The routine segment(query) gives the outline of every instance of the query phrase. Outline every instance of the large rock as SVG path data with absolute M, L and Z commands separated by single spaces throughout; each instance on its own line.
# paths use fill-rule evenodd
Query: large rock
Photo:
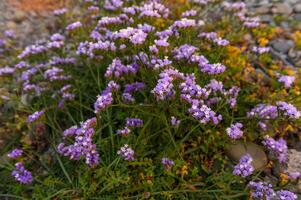
M 294 11 L 298 13 L 301 13 L 301 3 L 297 4 L 294 6 Z
M 275 14 L 283 14 L 288 15 L 292 13 L 293 11 L 292 7 L 289 4 L 285 3 L 277 3 L 273 6 L 272 11 Z
M 294 42 L 291 40 L 277 39 L 279 40 L 272 41 L 272 43 L 271 43 L 273 48 L 277 51 L 283 53 L 287 53 L 291 47 L 292 48 L 294 46 Z
M 236 162 L 240 161 L 239 160 L 243 155 L 250 154 L 253 159 L 252 165 L 256 170 L 258 169 L 262 169 L 266 166 L 268 162 L 267 157 L 265 153 L 262 148 L 254 143 L 250 142 L 242 143 L 244 142 L 237 142 L 237 143 L 230 145 L 226 152 L 227 156 L 232 160 Z

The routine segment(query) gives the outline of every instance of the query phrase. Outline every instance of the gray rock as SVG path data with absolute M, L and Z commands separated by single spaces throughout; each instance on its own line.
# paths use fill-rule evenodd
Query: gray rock
M 260 17 L 261 21 L 267 23 L 271 23 L 273 21 L 273 17 L 270 15 L 261 15 Z
M 290 149 L 289 151 L 288 158 L 287 166 L 288 166 L 287 168 L 287 172 L 301 172 L 301 152 L 294 149 Z
M 289 4 L 285 3 L 277 3 L 273 6 L 272 11 L 272 13 L 277 14 L 283 14 L 287 15 L 291 14 L 293 10 L 291 6 Z
M 294 15 L 294 19 L 301 22 L 301 13 L 299 14 Z
M 256 9 L 256 13 L 261 14 L 266 14 L 270 12 L 270 6 L 264 6 L 266 5 L 259 7 Z
M 271 43 L 273 48 L 277 51 L 282 53 L 286 53 L 288 52 L 290 48 L 294 47 L 294 42 L 291 40 L 277 39 L 279 40 L 272 41 L 272 43 Z
M 239 141 L 237 143 L 230 145 L 226 152 L 227 156 L 232 160 L 236 162 L 238 162 L 241 157 L 246 154 L 250 154 L 253 159 L 252 165 L 253 165 L 256 170 L 259 169 L 263 169 L 267 164 L 267 157 L 265 153 L 261 147 L 255 143 L 249 142 L 244 143 Z
M 294 6 L 294 11 L 297 13 L 301 13 L 301 3 L 297 4 Z

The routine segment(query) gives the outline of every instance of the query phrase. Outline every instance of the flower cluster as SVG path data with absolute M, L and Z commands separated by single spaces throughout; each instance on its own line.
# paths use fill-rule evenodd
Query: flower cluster
M 130 65 L 124 65 L 122 64 L 120 59 L 119 58 L 115 58 L 109 66 L 105 74 L 105 77 L 113 77 L 117 78 L 124 74 L 135 73 L 137 72 L 137 65 L 134 64 Z
M 232 139 L 238 139 L 242 137 L 243 135 L 243 131 L 240 129 L 243 128 L 243 124 L 239 123 L 234 123 L 236 124 L 231 124 L 231 126 L 230 127 L 226 129 L 227 135 Z
M 17 158 L 21 156 L 22 156 L 23 152 L 23 150 L 21 149 L 15 148 L 17 149 L 14 149 L 9 153 L 6 155 L 10 158 Z
M 297 200 L 298 196 L 297 198 L 297 195 L 292 192 L 291 192 L 287 190 L 279 190 L 281 191 L 277 191 L 276 194 L 277 198 L 276 196 L 276 200 Z
M 74 144 L 68 145 L 64 143 L 60 143 L 57 148 L 59 153 L 65 156 L 67 156 L 74 160 L 80 160 L 81 158 L 85 158 L 85 163 L 91 167 L 98 164 L 99 162 L 99 154 L 96 149 L 96 145 L 94 143 L 93 145 L 92 136 L 93 136 L 95 132 L 93 128 L 92 127 L 97 123 L 97 119 L 96 118 L 92 118 L 82 123 L 80 127 L 74 126 L 64 131 L 64 137 L 69 137 L 74 136 L 75 140 Z
M 143 120 L 142 120 L 138 118 L 126 118 L 126 126 L 129 127 L 142 127 L 143 125 Z
M 163 158 L 162 158 L 161 162 L 164 166 L 164 167 L 168 169 L 169 168 L 173 166 L 174 165 L 174 161 L 171 160 L 165 157 Z
M 251 194 L 252 198 L 260 200 L 258 199 L 261 199 L 272 200 L 275 196 L 276 195 L 273 189 L 271 184 L 266 182 L 258 181 L 260 182 L 251 181 L 250 183 L 249 181 L 248 187 L 252 190 Z
M 276 103 L 278 110 L 282 112 L 284 116 L 285 116 L 291 119 L 299 119 L 301 115 L 301 112 L 297 110 L 297 108 L 291 104 L 290 104 L 286 102 L 285 102 L 280 101 Z
M 295 77 L 294 76 L 290 76 L 282 75 L 284 76 L 279 76 L 278 80 L 279 82 L 284 84 L 285 88 L 290 88 L 294 82 L 295 81 Z
M 263 142 L 263 144 L 270 152 L 271 153 L 275 156 L 276 156 L 279 161 L 283 163 L 284 162 L 287 160 L 288 150 L 287 144 L 285 140 L 282 138 L 281 138 L 277 141 L 274 139 L 268 136 L 266 136 Z
M 254 168 L 251 163 L 252 163 L 253 159 L 252 158 L 249 154 L 242 156 L 239 161 L 239 165 L 238 163 L 234 168 L 233 174 L 236 175 L 244 177 L 246 177 L 250 175 L 251 175 L 254 170 Z
M 127 161 L 131 161 L 134 160 L 134 152 L 135 154 L 134 150 L 131 149 L 128 145 L 129 144 L 125 144 L 124 146 L 120 148 L 120 150 L 116 153 L 119 155 L 122 157 L 123 157 L 123 159 Z
M 32 182 L 33 180 L 33 179 L 32 175 L 30 171 L 26 170 L 22 162 L 19 162 L 15 164 L 15 168 L 12 173 L 12 175 L 15 179 L 17 181 L 23 184 L 28 184 Z
M 127 84 L 126 83 L 125 88 L 122 95 L 123 99 L 126 103 L 133 102 L 135 102 L 135 100 L 133 96 L 133 93 L 136 92 L 141 91 L 145 88 L 145 84 L 142 82 L 134 82 L 136 83 Z
M 175 127 L 179 126 L 179 125 L 181 122 L 182 121 L 176 118 L 177 117 L 172 116 L 171 119 L 171 125 L 173 126 L 177 126 Z
M 119 90 L 119 85 L 113 81 L 110 81 L 107 86 L 105 90 L 101 93 L 103 94 L 97 96 L 97 99 L 95 103 L 94 104 L 94 111 L 96 114 L 98 113 L 113 103 L 113 93 L 111 93 L 115 90 Z
M 45 110 L 43 109 L 44 110 L 34 112 L 34 113 L 28 116 L 27 122 L 30 123 L 31 123 L 37 120 L 44 114 Z
M 252 52 L 260 54 L 262 54 L 266 53 L 270 51 L 270 48 L 268 47 L 262 47 L 258 46 L 260 47 L 255 46 L 252 48 Z
M 227 46 L 229 43 L 229 41 L 225 39 L 221 39 L 223 38 L 217 36 L 217 33 L 213 32 L 203 32 L 199 34 L 199 37 L 208 39 L 209 40 L 213 42 L 219 46 Z

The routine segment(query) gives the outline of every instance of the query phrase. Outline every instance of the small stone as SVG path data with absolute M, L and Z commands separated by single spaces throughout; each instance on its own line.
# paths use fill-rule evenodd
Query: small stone
M 19 23 L 23 21 L 26 17 L 26 13 L 20 10 L 16 10 L 14 14 L 14 17 L 13 18 L 15 22 Z
M 297 13 L 301 13 L 301 3 L 297 4 L 294 6 L 294 11 Z
M 262 7 L 258 7 L 256 10 L 256 13 L 261 14 L 265 14 L 269 13 L 270 9 L 270 6 L 260 6 Z
M 294 47 L 294 42 L 291 40 L 277 39 L 279 40 L 272 41 L 271 43 L 273 48 L 277 51 L 282 53 L 286 53 L 288 52 L 290 48 Z
M 267 23 L 271 23 L 273 21 L 273 17 L 270 15 L 261 15 L 260 18 L 262 22 Z
M 289 4 L 285 3 L 276 3 L 272 9 L 272 13 L 277 14 L 283 14 L 287 15 L 291 14 L 293 10 Z
M 301 22 L 301 13 L 299 14 L 294 15 L 294 19 L 300 22 Z
M 259 169 L 263 169 L 267 164 L 267 157 L 265 153 L 262 148 L 258 145 L 254 143 L 250 142 L 243 143 L 243 142 L 238 141 L 237 143 L 230 145 L 226 152 L 227 156 L 232 160 L 236 162 L 238 162 L 241 157 L 246 154 L 250 154 L 253 159 L 252 165 L 256 170 Z

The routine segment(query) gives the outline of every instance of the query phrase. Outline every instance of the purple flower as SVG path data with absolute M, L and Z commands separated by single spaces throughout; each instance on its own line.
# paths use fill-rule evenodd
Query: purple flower
M 181 98 L 189 103 L 192 103 L 193 100 L 198 99 L 207 99 L 210 93 L 207 89 L 201 87 L 196 83 L 194 74 L 190 74 L 185 77 L 185 82 L 182 82 L 179 86 L 179 87 L 181 91 Z
M 192 9 L 190 10 L 186 10 L 188 11 L 183 12 L 181 16 L 184 17 L 191 17 L 196 16 L 197 12 L 196 10 Z
M 165 157 L 163 158 L 162 158 L 161 162 L 164 166 L 164 167 L 168 169 L 172 167 L 174 165 L 174 161 L 171 160 Z
M 135 45 L 139 44 L 143 44 L 146 39 L 147 35 L 148 34 L 139 29 L 137 29 L 135 33 L 130 37 L 130 41 Z
M 17 149 L 14 149 L 9 153 L 6 155 L 10 158 L 17 158 L 21 156 L 22 156 L 23 152 L 23 150 L 21 149 L 15 148 Z
M 281 191 L 277 191 L 276 194 L 276 200 L 297 200 L 298 196 L 297 198 L 297 195 L 292 192 L 291 192 L 287 190 L 279 190 Z
M 67 9 L 65 8 L 61 8 L 63 9 L 58 9 L 53 11 L 53 15 L 58 16 L 66 13 L 67 11 Z
M 294 82 L 295 81 L 295 77 L 293 76 L 286 76 L 282 75 L 284 76 L 280 76 L 278 79 L 279 82 L 284 84 L 285 88 L 290 88 Z
M 172 116 L 171 119 L 171 125 L 174 126 L 179 126 L 179 125 L 181 121 L 176 118 L 177 117 Z
M 11 75 L 15 72 L 15 69 L 10 67 L 2 67 L 4 68 L 0 68 L 0 76 L 4 76 Z
M 205 88 L 212 90 L 214 92 L 219 92 L 223 93 L 224 91 L 223 87 L 223 83 L 214 79 L 210 80 L 210 83 L 205 86 Z
M 297 110 L 297 108 L 291 104 L 285 102 L 279 101 L 277 102 L 276 103 L 276 104 L 278 108 L 279 111 L 282 111 L 284 116 L 286 116 L 291 119 L 299 119 L 301 115 L 301 112 Z
M 201 71 L 210 75 L 213 75 L 223 73 L 225 71 L 226 67 L 220 63 L 215 63 L 217 64 L 205 64 L 204 66 L 200 66 L 199 64 L 200 71 Z
M 4 35 L 9 38 L 14 38 L 15 36 L 15 35 L 14 31 L 10 30 L 6 30 L 5 32 L 4 30 Z
M 188 112 L 191 113 L 194 118 L 200 122 L 200 123 L 205 124 L 209 123 L 211 120 L 214 124 L 218 124 L 222 119 L 222 116 L 220 115 L 218 115 L 213 111 L 208 106 L 203 104 L 199 101 L 198 100 L 194 100 L 193 99 L 191 108 L 189 108 Z
M 168 41 L 167 43 L 167 39 L 169 38 L 163 38 L 165 39 L 154 40 L 155 45 L 161 47 L 169 47 L 170 45 Z
M 92 127 L 97 123 L 97 119 L 95 118 L 91 118 L 82 123 L 80 127 L 74 126 L 64 131 L 64 136 L 67 137 L 75 136 L 75 138 L 74 143 L 70 145 L 66 145 L 65 143 L 60 143 L 57 148 L 59 153 L 65 156 L 67 156 L 71 158 L 69 159 L 76 160 L 80 160 L 80 158 L 85 158 L 85 163 L 91 167 L 98 164 L 99 162 L 99 154 L 96 149 L 96 145 L 94 144 L 93 143 L 92 138 L 95 132 L 93 128 Z
M 145 84 L 142 82 L 137 82 L 130 84 L 126 84 L 125 86 L 124 93 L 128 93 L 133 94 L 131 93 L 141 91 L 145 88 Z
M 46 52 L 49 49 L 43 45 L 30 45 L 32 46 L 27 46 L 23 51 L 22 53 L 18 55 L 18 59 L 19 58 L 21 59 L 31 55 L 34 55 Z
M 178 29 L 188 28 L 197 26 L 197 24 L 195 20 L 193 19 L 181 18 L 183 19 L 178 20 L 173 23 L 172 28 L 173 29 L 177 30 Z
M 295 180 L 299 178 L 301 178 L 301 172 L 288 172 L 289 179 L 291 180 Z
M 67 26 L 66 29 L 68 31 L 70 31 L 80 27 L 82 27 L 82 23 L 79 21 L 72 23 Z
M 278 111 L 276 106 L 269 105 L 263 104 L 259 104 L 252 109 L 252 110 L 247 113 L 247 117 L 251 118 L 256 117 L 260 118 L 261 119 L 276 119 L 278 116 Z
M 272 187 L 272 185 L 266 182 L 259 181 L 259 182 L 250 181 L 248 185 L 252 192 L 251 193 L 252 198 L 256 199 L 260 199 L 271 200 L 275 197 L 275 193 Z
M 170 10 L 167 8 L 162 4 L 155 1 L 148 1 L 150 2 L 143 3 L 142 6 L 136 8 L 140 12 L 139 17 L 149 17 L 162 18 L 160 17 L 167 18 L 169 14 Z
M 137 71 L 137 69 L 135 65 L 134 64 L 130 65 L 124 65 L 122 64 L 120 59 L 119 58 L 115 58 L 112 62 L 107 69 L 106 74 L 105 72 L 105 77 L 115 77 L 117 78 L 124 74 L 132 73 L 136 73 Z
M 242 137 L 243 135 L 243 131 L 240 129 L 244 127 L 243 126 L 241 123 L 234 123 L 236 124 L 231 124 L 231 126 L 230 127 L 226 129 L 226 131 L 228 135 L 231 139 L 238 139 Z
M 252 163 L 253 159 L 252 158 L 249 154 L 242 156 L 239 161 L 239 165 L 238 163 L 234 168 L 233 174 L 236 175 L 244 177 L 246 177 L 250 175 L 251 175 L 254 170 L 254 168 L 251 163 Z
M 45 112 L 44 109 L 43 110 L 34 112 L 34 113 L 28 116 L 27 121 L 29 123 L 31 123 L 39 119 L 44 113 Z
M 262 142 L 265 147 L 269 150 L 272 155 L 276 156 L 278 160 L 282 163 L 286 162 L 288 154 L 288 149 L 286 141 L 282 138 L 281 138 L 277 141 L 271 137 L 267 136 L 263 139 L 265 140 Z
M 164 59 L 161 59 L 156 57 L 152 57 L 151 62 L 151 64 L 154 70 L 155 69 L 165 68 L 171 65 L 172 63 L 172 61 L 168 59 L 168 56 L 165 56 Z
M 122 7 L 123 3 L 123 0 L 105 0 L 104 6 L 103 6 L 106 10 L 110 10 L 113 11 L 117 10 Z
M 255 45 L 252 49 L 252 52 L 260 54 L 266 53 L 270 51 L 270 48 L 268 47 L 259 47 L 261 46 L 257 47 Z
M 143 125 L 143 120 L 142 120 L 138 118 L 126 118 L 126 126 L 129 127 L 142 127 Z
M 58 33 L 56 33 L 54 34 L 50 37 L 51 42 L 52 41 L 62 41 L 66 38 L 64 36 Z
M 96 114 L 100 112 L 100 111 L 104 109 L 113 103 L 113 99 L 111 91 L 110 93 L 99 95 L 98 94 L 97 99 L 95 103 L 94 104 L 94 111 Z
M 134 160 L 134 152 L 135 154 L 134 150 L 131 149 L 128 145 L 129 144 L 125 144 L 124 146 L 120 148 L 120 150 L 116 153 L 119 155 L 122 157 L 123 157 L 123 159 L 127 161 L 131 161 Z
M 244 17 L 243 20 L 244 21 L 243 24 L 245 26 L 248 28 L 254 28 L 259 26 L 260 25 L 259 20 L 260 20 L 259 17 L 255 17 L 251 18 L 248 17 Z
M 15 179 L 17 181 L 23 184 L 28 184 L 32 182 L 33 180 L 33 178 L 31 172 L 25 169 L 23 163 L 21 162 L 19 162 L 15 164 L 15 169 L 13 170 L 12 175 Z
M 118 134 L 126 136 L 132 131 L 127 127 L 123 128 L 125 129 L 121 129 L 117 130 L 117 134 Z
M 192 55 L 198 50 L 198 48 L 187 44 L 185 44 L 179 47 L 180 48 L 176 48 L 173 50 L 174 58 L 177 60 L 185 59 L 189 60 Z

